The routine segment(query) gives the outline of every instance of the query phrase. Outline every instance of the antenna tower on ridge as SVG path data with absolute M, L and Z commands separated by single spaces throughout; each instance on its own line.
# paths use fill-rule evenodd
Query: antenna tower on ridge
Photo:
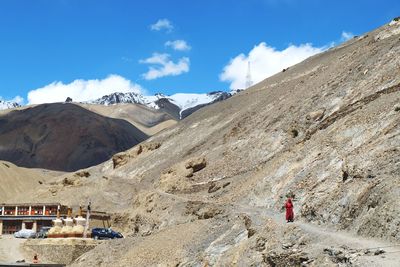
M 252 86 L 253 84 L 252 78 L 251 76 L 251 72 L 250 61 L 248 61 L 248 68 L 246 78 L 246 83 L 245 85 L 246 89 Z

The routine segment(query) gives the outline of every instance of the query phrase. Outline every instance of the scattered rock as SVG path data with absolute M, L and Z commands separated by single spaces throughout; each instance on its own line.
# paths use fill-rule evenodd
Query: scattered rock
M 230 185 L 232 183 L 228 182 L 225 182 L 227 183 L 224 183 L 222 187 L 224 188 Z
M 90 173 L 87 171 L 79 171 L 81 172 L 76 172 L 74 175 L 78 177 L 87 177 L 85 178 L 90 177 Z
M 374 255 L 380 255 L 385 253 L 385 250 L 381 249 L 377 249 L 374 253 Z
M 252 221 L 250 217 L 246 215 L 243 216 L 244 223 L 248 233 L 248 238 L 252 237 L 256 232 L 257 231 L 253 228 L 252 227 Z
M 282 244 L 282 249 L 288 249 L 294 246 L 294 243 L 286 243 Z
M 189 168 L 190 169 L 186 169 L 186 171 L 181 172 L 186 174 L 183 175 L 188 178 L 193 177 L 193 172 L 194 174 L 193 169 Z
M 349 175 L 347 171 L 343 170 L 342 171 L 342 181 L 344 182 L 348 179 Z
M 219 190 L 220 189 L 222 188 L 220 186 L 216 186 L 218 185 L 214 182 L 213 181 L 210 185 L 209 190 L 208 188 L 208 193 L 213 193 Z
M 291 128 L 290 133 L 292 137 L 292 138 L 296 138 L 299 134 L 298 130 L 294 129 L 292 129 Z
M 394 110 L 397 112 L 399 112 L 400 110 L 400 106 L 395 106 Z
M 329 255 L 330 256 L 331 256 L 332 261 L 336 263 L 351 263 L 351 256 L 343 250 L 332 248 L 325 248 L 323 251 L 324 253 Z
M 168 192 L 183 191 L 187 192 L 190 191 L 203 190 L 208 188 L 210 191 L 210 193 L 215 192 L 221 188 L 218 186 L 214 186 L 208 187 L 206 183 L 202 186 L 193 186 L 192 184 L 193 180 L 189 179 L 181 179 L 184 178 L 189 178 L 193 177 L 194 173 L 199 171 L 206 167 L 207 163 L 205 157 L 199 157 L 190 159 L 184 162 L 181 162 L 171 167 L 166 170 L 161 174 L 159 183 L 161 188 L 162 188 Z
M 62 181 L 62 185 L 65 186 L 74 185 L 74 180 L 68 179 L 70 178 L 65 177 Z
M 303 235 L 305 236 L 301 236 L 298 240 L 298 244 L 301 245 L 306 245 L 308 243 L 308 239 L 307 236 Z
M 206 161 L 205 157 L 198 157 L 200 158 L 196 158 L 188 160 L 185 164 L 185 168 L 188 169 L 193 169 L 193 172 L 197 172 L 206 167 L 207 164 Z
M 185 178 L 189 178 L 193 176 L 193 169 L 186 169 L 182 164 L 178 164 L 166 170 L 162 173 L 160 177 L 159 184 L 160 188 L 170 193 L 178 191 L 185 191 L 189 190 L 192 186 L 191 181 L 188 179 L 183 179 Z
M 124 165 L 131 159 L 135 158 L 139 155 L 144 153 L 158 149 L 161 145 L 161 143 L 157 142 L 151 142 L 147 143 L 141 144 L 128 151 L 115 154 L 112 158 L 113 164 L 113 168 L 115 169 Z
M 65 101 L 67 103 L 71 103 L 73 101 L 71 97 L 67 97 Z
M 311 112 L 306 116 L 306 119 L 309 120 L 318 121 L 322 119 L 324 117 L 326 109 L 324 108 L 318 110 L 317 111 Z
M 265 250 L 266 244 L 267 239 L 266 241 L 266 239 L 262 237 L 258 237 L 256 241 L 256 243 L 255 250 L 259 252 L 261 252 Z
M 112 158 L 113 164 L 113 168 L 115 169 L 126 164 L 128 162 L 129 156 L 128 154 L 124 153 L 117 153 L 119 154 L 115 154 Z
M 186 206 L 186 215 L 194 215 L 200 220 L 204 220 L 213 218 L 218 215 L 222 213 L 222 210 L 221 210 L 216 207 L 212 205 L 209 205 L 205 203 L 196 201 L 190 201 Z
M 151 143 L 146 143 L 140 146 L 142 147 L 142 152 L 152 151 L 157 149 L 160 148 L 161 144 L 160 142 L 149 142 Z
M 49 188 L 49 190 L 52 195 L 52 196 L 56 196 L 58 191 L 58 189 L 53 187 L 51 188 Z
M 305 266 L 313 261 L 309 258 L 307 254 L 303 252 L 295 252 L 297 253 L 289 252 L 280 253 L 274 252 L 270 252 L 268 253 L 263 255 L 264 261 L 265 263 L 269 264 L 269 266 Z

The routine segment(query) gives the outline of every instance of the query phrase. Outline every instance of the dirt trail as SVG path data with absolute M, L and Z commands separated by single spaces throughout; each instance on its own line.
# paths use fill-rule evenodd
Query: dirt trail
M 381 240 L 371 239 L 353 235 L 352 233 L 335 231 L 299 221 L 294 223 L 297 225 L 313 239 L 313 249 L 321 251 L 325 248 L 333 247 L 338 248 L 347 248 L 360 251 L 361 256 L 358 257 L 359 266 L 391 266 L 396 267 L 400 266 L 400 244 L 389 243 Z M 373 255 L 374 251 L 379 249 L 383 249 L 385 253 L 381 255 Z M 372 251 L 372 255 L 367 255 L 362 253 L 367 249 Z
M 315 255 L 323 253 L 324 249 L 327 248 L 343 249 L 357 251 L 357 263 L 353 266 L 386 267 L 400 267 L 400 244 L 392 243 L 387 241 L 367 238 L 344 231 L 338 231 L 326 228 L 299 220 L 298 220 L 291 224 L 292 224 L 297 226 L 311 238 L 312 242 L 310 242 L 311 247 L 310 251 Z M 246 213 L 252 215 L 253 223 L 260 225 L 265 222 L 267 218 L 273 219 L 277 223 L 286 227 L 290 224 L 287 224 L 284 217 L 284 213 L 278 213 L 272 210 L 268 210 L 262 207 L 258 207 L 240 206 L 237 212 Z M 381 255 L 372 255 L 377 249 L 382 249 L 386 252 Z M 373 253 L 367 255 L 363 252 L 368 249 Z
M 297 226 L 312 239 L 310 250 L 315 256 L 322 253 L 325 248 L 347 248 L 347 250 L 358 251 L 357 262 L 354 266 L 385 267 L 400 267 L 400 244 L 392 243 L 387 241 L 367 238 L 344 231 L 338 231 L 309 223 L 297 219 L 293 224 Z M 263 207 L 250 206 L 246 205 L 234 205 L 234 213 L 250 215 L 254 224 L 259 226 L 263 226 L 268 218 L 273 220 L 279 225 L 286 227 L 291 224 L 287 224 L 283 213 Z M 155 190 L 161 195 L 184 201 L 192 201 L 195 199 Z M 386 252 L 381 255 L 374 255 L 373 252 L 381 248 Z M 368 249 L 371 250 L 372 254 L 365 255 L 364 251 Z M 215 202 L 203 201 L 204 203 L 223 204 Z
M 21 248 L 22 244 L 27 240 L 23 239 L 19 239 L 15 238 L 11 235 L 2 235 L 0 239 L 0 262 L 1 264 L 6 263 L 14 263 L 19 260 L 23 260 L 23 259 L 27 260 L 23 255 L 21 251 Z

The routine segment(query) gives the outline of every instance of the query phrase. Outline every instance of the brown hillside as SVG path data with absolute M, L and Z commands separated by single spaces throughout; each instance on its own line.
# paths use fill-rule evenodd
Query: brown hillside
M 72 171 L 98 164 L 110 158 L 113 154 L 127 149 L 139 143 L 147 138 L 145 134 L 126 121 L 104 117 L 73 104 L 54 103 L 56 104 L 45 104 L 21 110 L 12 111 L 0 117 L 0 159 L 12 162 L 19 166 L 65 171 Z
M 57 172 L 53 172 L 36 169 L 30 169 L 18 167 L 11 163 L 10 162 L 0 161 L 0 176 L 1 180 L 0 187 L 0 203 L 4 203 L 8 202 L 17 195 L 23 195 L 30 190 L 38 188 L 42 184 L 50 180 L 53 176 L 61 175 Z

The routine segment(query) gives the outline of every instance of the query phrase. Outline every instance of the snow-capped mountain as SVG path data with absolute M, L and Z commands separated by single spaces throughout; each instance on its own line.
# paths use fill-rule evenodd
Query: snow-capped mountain
M 205 94 L 199 94 L 179 93 L 169 96 L 159 93 L 152 96 L 144 96 L 140 94 L 131 92 L 129 93 L 114 93 L 95 100 L 86 102 L 86 103 L 93 104 L 110 105 L 128 103 L 140 104 L 155 109 L 160 109 L 168 113 L 178 119 L 183 119 L 200 108 L 213 103 L 227 99 L 238 91 L 226 92 L 220 91 L 216 91 Z
M 132 103 L 141 104 L 145 105 L 147 101 L 143 95 L 131 92 L 129 93 L 120 93 L 116 92 L 109 95 L 106 95 L 98 99 L 91 101 L 87 101 L 86 103 L 94 104 L 109 105 L 117 104 L 122 103 Z
M 19 104 L 15 102 L 9 101 L 0 100 L 0 110 L 9 109 L 19 107 L 21 106 Z

